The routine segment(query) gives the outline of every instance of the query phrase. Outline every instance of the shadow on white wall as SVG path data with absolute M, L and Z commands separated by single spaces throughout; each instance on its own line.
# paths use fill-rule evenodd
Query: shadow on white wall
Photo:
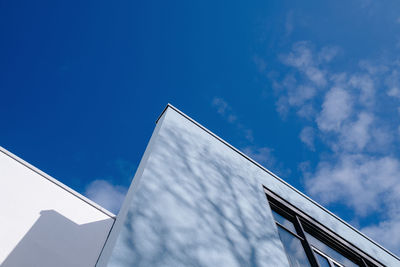
M 79 267 L 80 266 L 85 267 L 94 266 L 102 247 L 102 243 L 95 246 L 93 240 L 97 240 L 99 235 L 104 236 L 104 229 L 108 229 L 113 219 L 108 219 L 80 225 L 75 223 L 54 210 L 42 210 L 39 218 L 27 233 L 16 246 L 1 265 L 1 267 L 72 267 L 70 266 Z

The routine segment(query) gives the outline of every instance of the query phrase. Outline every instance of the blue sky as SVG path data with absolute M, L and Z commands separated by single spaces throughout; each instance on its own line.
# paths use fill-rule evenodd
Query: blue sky
M 349 1 L 210 1 L 116 1 L 112 3 L 103 1 L 16 1 L 0 1 L 0 118 L 1 124 L 0 145 L 71 187 L 116 212 L 144 151 L 158 116 L 167 103 L 171 103 L 236 147 L 240 149 L 296 187 L 398 254 L 400 245 L 400 155 L 399 151 L 400 131 L 400 4 L 396 1 L 353 0 Z

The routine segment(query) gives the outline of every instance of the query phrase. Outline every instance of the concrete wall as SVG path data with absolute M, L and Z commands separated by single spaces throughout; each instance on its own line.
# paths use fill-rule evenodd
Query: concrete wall
M 271 212 L 263 190 L 263 185 L 301 209 L 315 219 L 367 253 L 388 266 L 400 266 L 400 261 L 381 247 L 278 178 L 172 107 L 168 107 L 159 121 L 154 132 L 115 224 L 98 263 L 97 267 L 158 266 L 277 266 L 284 267 L 289 265 L 272 218 Z
M 0 266 L 5 267 L 63 267 L 80 266 L 84 267 L 95 266 L 96 262 L 114 221 L 113 215 L 67 187 L 0 147 Z

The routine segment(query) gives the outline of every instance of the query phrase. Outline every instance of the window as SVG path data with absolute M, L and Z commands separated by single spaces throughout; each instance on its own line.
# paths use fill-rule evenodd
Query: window
M 291 267 L 383 267 L 383 265 L 322 225 L 272 192 L 265 188 L 266 195 L 270 205 L 277 229 Z

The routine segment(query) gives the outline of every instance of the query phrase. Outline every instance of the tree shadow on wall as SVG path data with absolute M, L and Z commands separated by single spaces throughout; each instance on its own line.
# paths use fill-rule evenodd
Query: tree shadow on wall
M 16 246 L 1 265 L 1 267 L 62 267 L 81 266 L 83 267 L 94 266 L 113 222 L 112 218 L 80 225 L 75 223 L 54 210 L 42 210 L 39 218 L 27 233 Z
M 231 158 L 232 151 L 224 151 L 228 148 L 217 148 L 201 135 L 174 124 L 175 125 L 164 125 L 163 131 L 160 135 L 137 190 L 133 198 L 120 236 L 110 263 L 116 266 L 245 266 L 253 267 L 266 266 L 288 266 L 279 238 L 275 232 L 273 222 L 265 211 L 267 203 L 262 187 L 247 170 L 246 164 L 252 164 L 245 160 Z

